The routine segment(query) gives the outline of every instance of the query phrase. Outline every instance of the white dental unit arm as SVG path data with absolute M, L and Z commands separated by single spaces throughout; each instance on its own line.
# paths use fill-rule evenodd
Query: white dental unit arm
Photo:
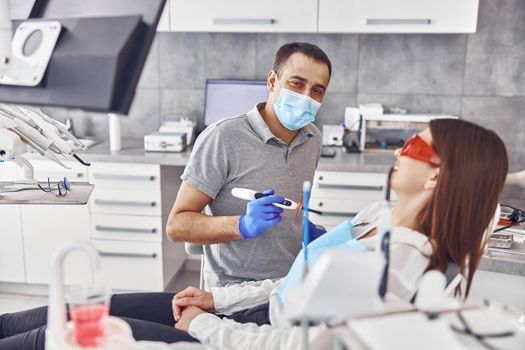
M 0 104 L 0 161 L 9 161 L 17 164 L 20 170 L 20 178 L 12 182 L 8 187 L 5 183 L 0 192 L 21 189 L 20 185 L 36 184 L 37 182 L 33 177 L 33 169 L 31 165 L 22 155 L 32 148 L 40 154 L 65 168 L 68 168 L 58 156 L 76 159 L 84 165 L 89 166 L 76 155 L 75 151 L 86 148 L 79 140 L 68 131 L 65 125 L 51 118 L 37 108 Z

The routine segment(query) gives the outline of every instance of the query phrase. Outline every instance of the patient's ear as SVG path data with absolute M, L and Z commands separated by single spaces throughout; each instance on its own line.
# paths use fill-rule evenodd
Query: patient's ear
M 427 190 L 433 190 L 437 185 L 439 174 L 439 172 L 440 168 L 436 168 L 434 172 L 432 174 L 427 180 L 424 185 L 424 189 Z

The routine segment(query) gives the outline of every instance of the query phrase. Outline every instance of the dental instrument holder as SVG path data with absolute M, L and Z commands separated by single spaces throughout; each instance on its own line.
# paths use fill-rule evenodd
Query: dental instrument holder
M 19 156 L 17 157 L 13 157 L 7 160 L 17 165 L 19 178 L 12 183 L 16 184 L 38 184 L 38 181 L 34 177 L 34 169 L 31 163 L 24 157 Z
M 66 243 L 53 253 L 51 260 L 51 265 L 52 275 L 49 292 L 48 322 L 46 332 L 46 350 L 76 350 L 84 349 L 75 343 L 73 335 L 74 331 L 70 323 L 67 322 L 67 315 L 64 292 L 64 261 L 69 254 L 75 251 L 82 251 L 86 253 L 89 259 L 92 274 L 91 279 L 92 284 L 94 280 L 94 274 L 100 267 L 99 253 L 93 245 L 94 244 L 84 241 Z M 123 321 L 113 317 L 108 317 L 108 322 L 106 328 L 106 342 L 99 348 L 110 350 L 125 349 L 132 348 L 134 341 L 130 327 Z

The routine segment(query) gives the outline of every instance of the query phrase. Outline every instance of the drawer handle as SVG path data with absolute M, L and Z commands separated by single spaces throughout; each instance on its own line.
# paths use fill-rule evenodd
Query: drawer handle
M 153 234 L 157 232 L 156 228 L 148 229 L 133 228 L 119 227 L 114 227 L 98 225 L 95 225 L 95 229 L 98 231 L 115 232 L 123 232 L 138 233 L 142 233 Z
M 276 23 L 275 19 L 268 18 L 264 19 L 252 18 L 214 18 L 212 22 L 214 26 L 215 25 L 272 25 Z
M 366 25 L 430 25 L 432 21 L 431 19 L 400 19 L 390 18 L 392 19 L 386 18 L 381 19 L 379 18 L 370 18 L 366 19 Z
M 106 206 L 118 206 L 139 207 L 154 207 L 156 206 L 156 202 L 143 202 L 125 201 L 107 200 L 95 199 L 94 203 L 97 205 Z
M 157 257 L 157 253 L 146 254 L 134 253 L 123 253 L 109 252 L 105 252 L 98 250 L 99 255 L 103 257 L 109 257 L 130 258 L 149 258 L 154 259 Z
M 324 211 L 324 213 L 323 217 L 325 218 L 330 216 L 341 217 L 353 217 L 357 215 L 357 212 L 352 212 L 348 213 L 342 212 L 328 212 Z
M 107 180 L 128 181 L 153 181 L 157 178 L 154 176 L 150 176 L 128 175 L 120 175 L 104 174 L 94 173 L 93 176 L 94 178 L 102 180 Z
M 338 189 L 357 190 L 376 191 L 380 192 L 384 190 L 384 186 L 378 186 L 356 185 L 352 185 L 330 184 L 323 184 L 319 183 L 318 186 L 319 188 L 330 189 Z

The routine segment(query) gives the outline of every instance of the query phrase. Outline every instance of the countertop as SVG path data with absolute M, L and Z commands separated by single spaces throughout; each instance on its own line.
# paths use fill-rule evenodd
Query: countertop
M 79 153 L 82 159 L 91 162 L 99 161 L 106 162 L 138 163 L 147 164 L 158 164 L 164 166 L 186 166 L 191 150 L 179 153 L 146 152 L 143 147 L 143 138 L 123 138 L 121 151 L 110 151 L 108 142 L 103 142 Z M 336 148 L 336 154 L 334 158 L 321 158 L 317 169 L 326 171 L 359 172 L 368 172 L 387 173 L 393 162 L 392 152 L 376 151 L 359 154 L 352 154 L 344 153 L 341 148 Z M 525 256 L 513 253 L 517 249 L 525 253 L 525 244 L 516 243 L 515 248 L 509 251 L 491 252 L 482 258 L 479 268 L 482 270 L 516 275 L 525 276 Z
M 170 166 L 185 166 L 188 161 L 191 150 L 179 153 L 146 152 L 143 147 L 143 139 L 133 138 L 124 138 L 122 141 L 122 149 L 119 151 L 110 151 L 108 142 L 103 142 L 78 153 L 83 160 L 90 161 L 121 162 L 132 163 L 155 164 Z M 341 148 L 336 148 L 336 154 L 334 158 L 328 158 L 322 157 L 317 170 L 334 171 L 346 171 L 387 173 L 394 160 L 391 152 L 376 152 L 357 154 L 350 154 L 342 152 Z

